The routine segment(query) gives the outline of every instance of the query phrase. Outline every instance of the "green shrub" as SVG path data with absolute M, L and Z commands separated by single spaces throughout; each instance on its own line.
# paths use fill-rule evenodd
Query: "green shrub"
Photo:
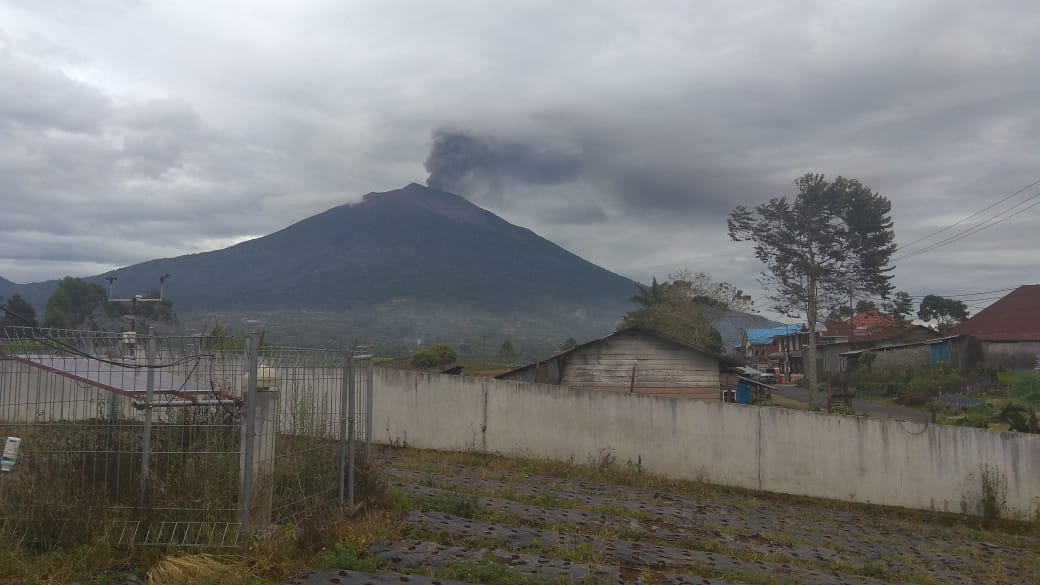
M 1040 406 L 1040 374 L 1032 372 L 1025 372 L 1002 376 L 1008 383 L 1008 398 L 1012 400 L 1035 406 Z
M 1036 433 L 1040 433 L 1040 424 L 1036 419 L 1036 407 L 1015 401 L 1009 401 L 997 416 L 998 420 L 1008 423 L 1009 430 L 1019 432 Z
M 423 369 L 444 368 L 454 363 L 458 360 L 458 355 L 455 349 L 449 345 L 445 344 L 437 344 L 415 353 L 411 358 L 411 363 L 414 367 Z
M 366 572 L 378 572 L 380 569 L 379 564 L 375 558 L 369 557 L 362 554 L 349 544 L 345 543 L 336 543 L 333 548 L 322 557 L 320 566 L 324 569 L 333 569 L 348 570 Z
M 843 404 L 836 404 L 831 407 L 830 411 L 832 414 L 847 415 L 845 416 L 855 415 L 856 411 L 850 406 Z
M 987 404 L 982 404 L 968 410 L 964 415 L 959 424 L 965 426 L 984 429 L 988 428 L 990 423 L 994 422 L 995 413 L 992 407 Z

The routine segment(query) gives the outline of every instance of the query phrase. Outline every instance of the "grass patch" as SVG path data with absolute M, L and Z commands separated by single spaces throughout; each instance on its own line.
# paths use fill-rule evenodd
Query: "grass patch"
M 435 573 L 440 578 L 487 585 L 523 585 L 548 584 L 553 582 L 542 579 L 525 576 L 514 568 L 495 562 L 486 560 L 479 563 L 451 563 L 445 565 Z
M 340 569 L 374 573 L 380 571 L 381 567 L 377 560 L 360 552 L 352 544 L 341 542 L 335 544 L 321 559 L 321 569 Z
M 434 511 L 474 520 L 478 511 L 478 497 L 466 494 L 446 493 L 442 494 L 417 496 L 411 496 L 412 507 L 424 511 Z

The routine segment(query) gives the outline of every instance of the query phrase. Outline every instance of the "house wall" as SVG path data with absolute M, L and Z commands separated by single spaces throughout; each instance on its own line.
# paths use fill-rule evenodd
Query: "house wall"
M 817 347 L 817 353 L 819 357 L 819 362 L 818 374 L 832 376 L 832 375 L 842 373 L 840 353 L 849 351 L 849 343 L 836 343 Z
M 617 335 L 581 348 L 564 357 L 560 384 L 576 388 L 613 391 L 713 400 L 721 400 L 719 364 L 717 358 L 649 336 L 635 333 Z
M 900 348 L 875 351 L 876 357 L 872 367 L 876 368 L 899 371 L 904 371 L 908 369 L 919 370 L 927 370 L 931 368 L 931 346 L 927 344 L 922 344 Z
M 1002 365 L 1010 370 L 1032 370 L 1036 364 L 1037 358 L 1040 354 L 1040 341 L 1024 341 L 1020 342 L 981 342 L 981 348 L 982 360 L 988 364 Z
M 374 421 L 377 440 L 423 448 L 450 450 L 478 450 L 589 462 L 609 453 L 620 461 L 639 461 L 648 471 L 680 479 L 705 480 L 724 485 L 801 495 L 916 508 L 980 514 L 984 485 L 997 485 L 996 497 L 1006 501 L 1009 516 L 1036 519 L 1040 507 L 1040 437 L 1026 434 L 989 432 L 976 429 L 701 401 L 432 374 L 376 368 L 375 377 Z

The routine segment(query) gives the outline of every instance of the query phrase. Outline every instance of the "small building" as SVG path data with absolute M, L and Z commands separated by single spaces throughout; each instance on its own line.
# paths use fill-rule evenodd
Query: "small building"
M 834 336 L 832 341 L 819 347 L 818 354 L 818 372 L 822 375 L 831 375 L 845 371 L 842 365 L 840 356 L 847 352 L 862 350 L 867 351 L 879 350 L 891 346 L 936 339 L 937 333 L 928 327 L 915 324 L 901 324 L 891 317 L 875 315 L 871 322 L 873 326 L 865 327 L 854 321 L 852 328 L 848 322 L 827 321 L 827 326 Z
M 850 374 L 858 369 L 864 354 L 871 353 L 873 357 L 871 367 L 878 369 L 893 370 L 902 372 L 928 370 L 944 364 L 956 370 L 965 371 L 975 367 L 981 360 L 980 342 L 968 336 L 955 335 L 943 337 L 895 344 L 889 344 L 870 348 L 847 351 L 840 354 L 840 371 Z
M 770 368 L 779 368 L 781 364 L 781 356 L 778 338 L 801 331 L 802 325 L 796 324 L 764 329 L 745 329 L 743 349 L 746 363 L 757 369 L 762 370 Z
M 1035 368 L 1040 357 L 1040 285 L 1023 285 L 950 330 L 949 334 L 969 336 L 977 340 L 981 347 L 981 359 L 984 363 L 1003 366 L 1012 370 L 1029 370 Z
M 684 342 L 650 330 L 630 328 L 584 344 L 550 357 L 497 376 L 498 379 L 558 385 L 596 390 L 719 401 L 729 398 L 728 393 L 736 396 L 737 378 L 726 370 L 740 365 L 738 361 L 706 348 Z
M 851 351 L 870 349 L 935 338 L 936 333 L 930 329 L 921 325 L 901 324 L 893 317 L 872 312 L 863 312 L 854 316 L 848 321 L 828 320 L 817 325 L 816 338 L 816 349 L 817 373 L 821 376 L 835 375 L 845 371 L 841 356 Z M 809 342 L 807 327 L 779 338 L 780 352 L 784 366 L 783 371 L 795 374 L 804 374 L 804 348 Z

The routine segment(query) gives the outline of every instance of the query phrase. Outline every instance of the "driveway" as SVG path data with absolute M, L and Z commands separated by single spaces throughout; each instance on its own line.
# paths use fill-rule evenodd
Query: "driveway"
M 932 419 L 929 413 L 894 405 L 883 404 L 857 399 L 852 399 L 852 407 L 855 411 L 864 413 L 869 416 L 877 418 L 890 418 L 918 422 L 928 422 Z M 807 389 L 796 386 L 782 385 L 784 386 L 774 386 L 774 392 L 787 398 L 809 403 L 809 393 Z M 818 405 L 825 406 L 826 398 L 822 393 L 818 393 L 816 397 Z

